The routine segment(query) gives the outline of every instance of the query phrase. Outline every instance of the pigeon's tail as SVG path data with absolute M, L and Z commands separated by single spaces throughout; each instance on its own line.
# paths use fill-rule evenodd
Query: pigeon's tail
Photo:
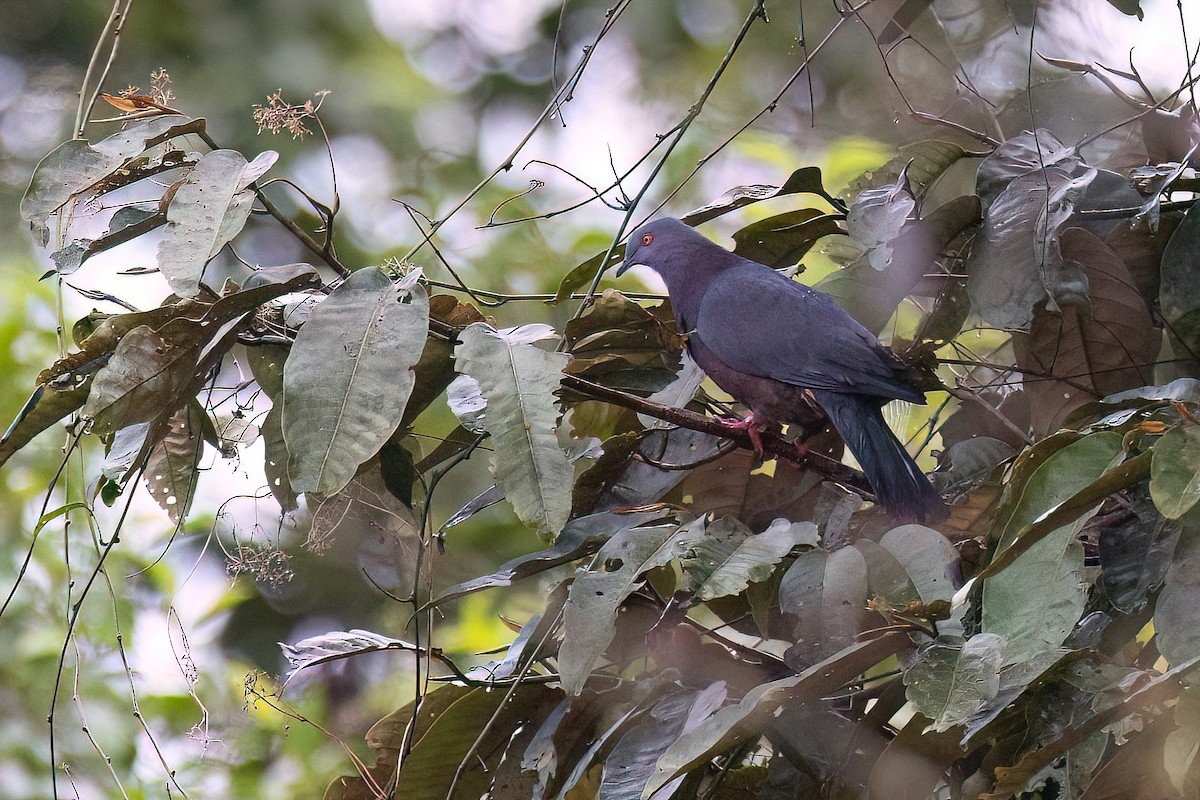
M 862 395 L 813 390 L 812 394 L 828 415 L 840 435 L 861 466 L 879 502 L 888 513 L 898 519 L 924 522 L 927 516 L 938 518 L 946 514 L 941 498 L 885 422 L 878 399 Z

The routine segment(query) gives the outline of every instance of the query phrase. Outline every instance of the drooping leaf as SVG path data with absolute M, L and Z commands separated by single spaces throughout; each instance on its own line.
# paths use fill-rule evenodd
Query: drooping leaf
M 602 545 L 589 568 L 579 574 L 572 585 L 563 616 L 564 636 L 559 651 L 560 684 L 569 695 L 579 694 L 598 660 L 614 637 L 617 609 L 634 588 L 639 577 L 645 572 L 668 563 L 675 554 L 699 539 L 703 532 L 702 519 L 685 527 L 664 526 L 626 530 L 616 534 Z
M 10 458 L 38 435 L 68 415 L 82 407 L 87 397 L 90 378 L 81 376 L 78 385 L 73 381 L 63 388 L 42 384 L 37 386 L 0 438 L 0 466 L 4 465 Z
M 836 691 L 845 683 L 908 645 L 907 636 L 893 632 L 877 638 L 851 645 L 795 676 L 762 684 L 749 691 L 738 704 L 724 707 L 678 738 L 659 758 L 654 774 L 640 795 L 645 800 L 671 780 L 748 739 L 757 738 L 783 706 L 814 700 Z
M 714 202 L 693 210 L 680 218 L 688 225 L 696 226 L 734 210 L 761 201 L 799 193 L 808 193 L 831 199 L 823 187 L 822 176 L 820 168 L 811 166 L 799 169 L 792 173 L 782 186 L 759 184 L 738 186 L 729 190 Z
M 802 209 L 773 216 L 753 223 L 732 234 L 735 244 L 734 251 L 737 255 L 777 269 L 791 266 L 798 263 L 817 241 L 824 237 L 844 232 L 839 224 L 840 215 L 826 214 L 815 209 Z
M 412 369 L 424 348 L 428 323 L 428 298 L 423 287 L 410 279 L 397 285 L 379 268 L 366 268 L 355 272 L 314 310 L 293 344 L 285 365 L 281 424 L 289 455 L 288 470 L 294 491 L 333 495 L 351 480 L 360 465 L 378 451 L 399 425 L 415 377 Z
M 1088 168 L 1075 147 L 1064 145 L 1050 130 L 1039 128 L 1034 132 L 1025 131 L 1005 141 L 980 163 L 977 175 L 977 191 L 985 206 L 990 206 L 1008 186 L 1021 177 L 1053 168 L 1058 168 L 1074 176 L 1085 174 Z
M 175 189 L 166 211 L 167 221 L 164 235 L 158 249 L 158 266 L 174 292 L 185 298 L 197 294 L 202 273 L 207 262 L 241 231 L 249 215 L 255 195 L 247 188 L 278 156 L 272 151 L 266 151 L 249 164 L 242 154 L 232 150 L 215 150 L 204 155 Z
M 606 250 L 581 263 L 568 272 L 561 280 L 554 297 L 550 304 L 555 305 L 570 297 L 573 293 L 589 285 L 594 276 L 599 269 L 606 254 Z M 625 246 L 621 244 L 614 248 L 605 265 L 606 270 L 619 264 L 624 259 Z
M 982 630 L 1000 635 L 1007 641 L 1004 664 L 1016 663 L 1061 645 L 1082 615 L 1086 594 L 1082 546 L 1075 539 L 1095 510 L 1081 513 L 1075 520 L 1043 537 L 1017 558 L 1014 565 L 987 579 L 983 589 Z M 1020 497 L 1005 524 L 996 549 L 1000 553 L 1028 525 L 1099 478 L 1122 453 L 1122 436 L 1105 430 L 1085 437 L 1051 454 L 1024 482 Z
M 986 701 L 999 692 L 999 675 L 1006 644 L 1001 636 L 990 633 L 979 633 L 960 645 L 934 643 L 922 651 L 914 664 L 905 671 L 904 678 L 908 698 L 920 713 L 931 719 L 933 731 L 940 733 L 962 724 Z
M 624 468 L 613 478 L 606 481 L 595 502 L 594 510 L 599 511 L 638 506 L 659 500 L 667 492 L 686 478 L 689 471 L 678 469 L 661 469 L 644 460 L 630 458 L 626 456 Z M 637 443 L 637 450 L 659 463 L 677 465 L 701 462 L 717 453 L 723 441 L 720 437 L 683 428 L 670 428 L 652 431 Z
M 200 458 L 203 451 L 202 418 L 206 411 L 197 403 L 192 402 L 177 411 L 167 420 L 166 429 L 161 439 L 148 454 L 144 478 L 152 496 L 175 523 L 186 517 L 195 494 Z
M 1060 238 L 1063 261 L 1079 269 L 1086 278 L 1091 311 L 1073 305 L 1056 311 L 1041 306 L 1034 312 L 1029 334 L 1014 336 L 1013 343 L 1017 366 L 1029 376 L 1024 388 L 1030 397 L 1034 432 L 1039 435 L 1055 431 L 1071 411 L 1092 400 L 1152 382 L 1152 365 L 1159 350 L 1160 336 L 1153 324 L 1150 313 L 1123 263 L 1101 240 L 1081 228 L 1067 228 Z
M 162 116 L 134 125 L 93 144 L 83 139 L 74 139 L 64 143 L 42 159 L 21 202 L 21 218 L 30 225 L 37 243 L 46 246 L 51 236 L 46 220 L 76 196 L 95 187 L 133 157 L 162 142 L 203 128 L 203 120 L 190 120 L 177 116 Z
M 1186 423 L 1167 432 L 1153 447 L 1154 456 L 1151 468 L 1150 494 L 1160 512 L 1169 519 L 1179 519 L 1200 501 L 1200 427 Z
M 935 530 L 914 523 L 893 528 L 880 539 L 880 545 L 888 550 L 903 566 L 920 596 L 922 602 L 928 604 L 941 600 L 951 601 L 956 588 L 952 576 L 959 557 L 958 553 L 947 538 Z
M 1200 655 L 1200 626 L 1195 625 L 1195 612 L 1200 602 L 1200 535 L 1194 530 L 1187 530 L 1179 540 L 1173 560 L 1166 574 L 1164 584 L 1156 602 L 1154 620 L 1159 650 L 1170 665 L 1178 666 Z
M 1059 230 L 1067 222 L 1095 173 L 1093 168 L 1078 177 L 1058 166 L 1022 175 L 1007 185 L 987 210 L 981 235 L 972 251 L 968 269 L 968 291 L 974 310 L 994 326 L 1026 330 L 1032 321 L 1035 308 L 1044 301 L 1052 311 L 1066 305 L 1087 303 L 1087 283 L 1078 266 L 1064 261 L 1060 248 Z
M 725 700 L 726 691 L 724 684 L 717 682 L 703 691 L 685 690 L 671 693 L 656 702 L 649 710 L 642 721 L 623 735 L 612 749 L 604 763 L 603 776 L 600 783 L 599 800 L 636 800 L 652 774 L 657 760 L 685 728 L 689 720 L 708 716 Z
M 361 629 L 352 629 L 348 631 L 332 631 L 303 639 L 292 643 L 280 642 L 280 648 L 290 666 L 284 685 L 302 671 L 334 661 L 373 652 L 395 650 L 420 651 L 415 644 Z
M 474 433 L 483 433 L 485 429 L 484 424 L 487 403 L 478 381 L 468 375 L 459 375 L 447 386 L 446 397 L 448 406 L 463 428 Z
M 784 575 L 779 588 L 780 612 L 795 615 L 797 620 L 793 644 L 784 656 L 790 667 L 806 666 L 831 656 L 854 642 L 862 630 L 867 603 L 868 581 L 867 564 L 860 551 L 852 547 L 844 547 L 831 553 L 816 548 L 800 555 Z
M 297 508 L 297 494 L 292 487 L 287 467 L 288 463 L 288 455 L 281 424 L 281 409 L 274 404 L 262 420 L 260 431 L 264 446 L 264 471 L 270 491 L 280 505 L 283 512 L 287 513 Z
M 482 323 L 475 323 L 462 330 L 455 358 L 458 368 L 478 381 L 487 402 L 486 428 L 494 444 L 491 462 L 493 475 L 521 520 L 552 536 L 561 530 L 570 511 L 573 472 L 566 455 L 558 443 L 556 433 L 558 410 L 554 396 L 568 358 L 565 354 L 547 352 Z

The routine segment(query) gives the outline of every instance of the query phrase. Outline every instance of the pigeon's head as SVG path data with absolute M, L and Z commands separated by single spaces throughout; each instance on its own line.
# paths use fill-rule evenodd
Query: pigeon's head
M 672 277 L 678 277 L 692 265 L 697 263 L 696 253 L 703 250 L 725 252 L 686 224 L 675 218 L 662 218 L 644 224 L 632 233 L 627 241 L 624 261 L 615 274 L 619 276 L 632 266 L 641 265 L 651 268 L 669 282 Z

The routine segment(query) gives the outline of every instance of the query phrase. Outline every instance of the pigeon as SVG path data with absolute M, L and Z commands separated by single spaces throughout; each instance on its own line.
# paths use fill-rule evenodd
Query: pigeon
M 642 225 L 630 236 L 618 275 L 636 264 L 651 268 L 665 281 L 677 324 L 692 358 L 715 383 L 752 412 L 738 426 L 747 430 L 757 451 L 761 452 L 761 431 L 770 426 L 811 419 L 815 409 L 827 417 L 861 466 L 878 503 L 895 519 L 924 522 L 928 517 L 945 515 L 941 498 L 885 422 L 881 406 L 894 399 L 924 405 L 925 395 L 915 384 L 912 371 L 829 296 L 719 246 L 677 219 L 661 218 Z

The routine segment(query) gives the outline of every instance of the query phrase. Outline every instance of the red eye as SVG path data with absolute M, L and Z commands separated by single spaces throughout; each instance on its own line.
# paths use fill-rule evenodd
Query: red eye
M 652 234 L 646 234 L 641 237 L 641 242 L 642 246 L 648 246 L 652 243 L 654 238 Z

